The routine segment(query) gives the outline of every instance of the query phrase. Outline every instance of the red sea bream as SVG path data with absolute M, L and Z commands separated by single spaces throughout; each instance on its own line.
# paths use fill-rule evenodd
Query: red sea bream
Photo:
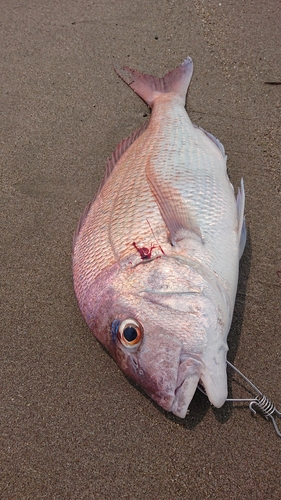
M 80 309 L 89 327 L 98 340 L 105 346 L 124 373 L 139 385 L 162 407 L 180 417 L 184 418 L 199 382 L 203 385 L 210 401 L 216 407 L 222 406 L 227 396 L 227 377 L 226 370 L 227 338 L 231 323 L 237 287 L 239 259 L 243 252 L 246 238 L 244 218 L 244 190 L 242 181 L 236 198 L 227 174 L 225 153 L 222 144 L 212 135 L 192 123 L 185 109 L 186 94 L 194 67 L 190 57 L 177 68 L 160 79 L 128 68 L 116 68 L 117 73 L 144 100 L 152 110 L 149 122 L 119 144 L 108 162 L 105 177 L 94 199 L 85 210 L 74 235 L 73 264 L 74 287 Z

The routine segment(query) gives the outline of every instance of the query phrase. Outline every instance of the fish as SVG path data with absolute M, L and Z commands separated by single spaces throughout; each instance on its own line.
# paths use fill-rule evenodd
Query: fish
M 184 419 L 199 383 L 203 386 L 211 404 L 220 408 L 227 398 L 227 382 L 226 359 L 228 349 L 227 338 L 231 324 L 238 282 L 239 260 L 244 250 L 246 239 L 246 232 L 244 212 L 245 194 L 242 178 L 236 197 L 228 176 L 226 164 L 227 159 L 223 145 L 212 134 L 193 124 L 185 108 L 186 95 L 193 72 L 193 60 L 189 56 L 180 66 L 160 78 L 115 65 L 115 71 L 147 104 L 151 111 L 149 120 L 119 144 L 107 163 L 105 176 L 93 200 L 89 203 L 81 217 L 73 238 L 73 276 L 74 288 L 80 310 L 89 328 L 97 339 L 107 350 L 122 371 L 140 387 L 163 409 Z

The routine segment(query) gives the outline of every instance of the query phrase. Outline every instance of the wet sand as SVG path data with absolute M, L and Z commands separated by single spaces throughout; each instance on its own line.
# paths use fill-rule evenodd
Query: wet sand
M 90 333 L 79 312 L 73 291 L 71 269 L 72 235 L 81 212 L 95 193 L 104 172 L 106 160 L 118 142 L 140 126 L 148 114 L 147 106 L 114 74 L 112 60 L 160 76 L 174 68 L 189 55 L 194 59 L 194 74 L 187 101 L 187 108 L 193 121 L 218 137 L 225 146 L 231 180 L 236 188 L 243 176 L 246 193 L 247 246 L 242 260 L 237 300 L 229 342 L 229 359 L 240 369 L 281 409 L 281 223 L 280 111 L 281 85 L 270 84 L 281 81 L 280 50 L 280 2 L 215 0 L 134 2 L 128 0 L 95 2 L 67 1 L 3 0 L 1 6 L 1 163 L 3 195 L 1 233 L 4 248 L 2 262 L 1 434 L 0 450 L 1 462 L 0 496 L 2 500 L 41 499 L 75 500 L 104 499 L 279 499 L 281 495 L 281 439 L 275 434 L 272 424 L 261 417 L 252 418 L 247 408 L 228 405 L 219 410 L 213 409 L 202 394 L 196 394 L 190 407 L 190 414 L 183 420 L 164 412 L 130 383 Z M 245 394 L 240 386 L 232 381 L 230 391 L 236 398 Z

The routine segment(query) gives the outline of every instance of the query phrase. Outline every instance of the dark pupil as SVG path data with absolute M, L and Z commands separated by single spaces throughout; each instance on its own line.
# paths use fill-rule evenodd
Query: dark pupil
M 129 342 L 134 341 L 137 337 L 137 332 L 135 328 L 131 326 L 129 326 L 124 329 L 123 334 L 124 338 Z

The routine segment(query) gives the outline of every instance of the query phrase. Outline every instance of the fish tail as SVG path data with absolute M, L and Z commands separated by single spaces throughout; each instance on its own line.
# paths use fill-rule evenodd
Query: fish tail
M 193 64 L 192 60 L 189 56 L 182 64 L 161 78 L 146 74 L 139 73 L 139 72 L 128 67 L 120 67 L 115 62 L 114 67 L 117 74 L 146 102 L 149 107 L 152 107 L 154 102 L 155 98 L 164 93 L 174 93 L 181 97 L 185 105 L 186 95 L 192 75 L 193 69 Z

